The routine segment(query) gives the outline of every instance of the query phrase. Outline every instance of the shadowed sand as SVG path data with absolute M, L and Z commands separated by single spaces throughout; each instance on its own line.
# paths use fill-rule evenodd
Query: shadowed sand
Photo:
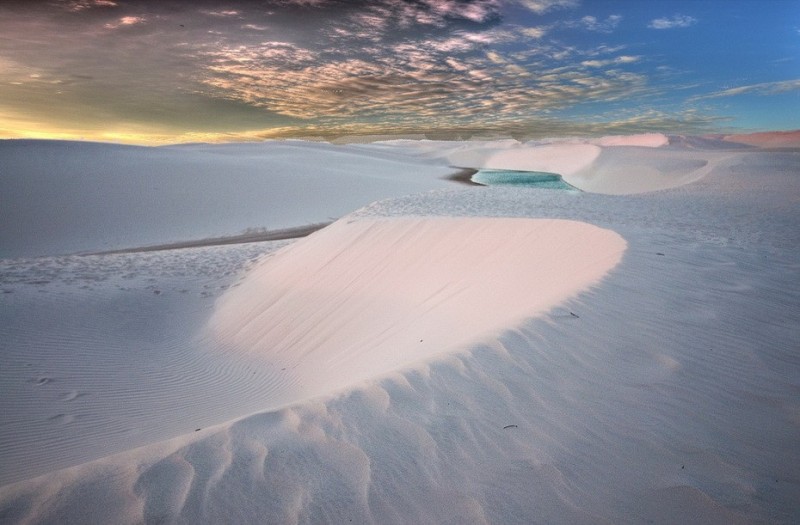
M 210 239 L 237 235 L 252 227 L 283 228 L 324 222 L 380 199 L 447 187 L 453 183 L 440 179 L 454 170 L 422 159 L 386 155 L 364 148 L 316 143 L 271 141 L 260 143 L 151 148 L 77 142 L 21 140 L 0 142 L 0 258 L 20 258 L 98 252 L 171 244 L 176 241 Z
M 463 168 L 456 173 L 445 178 L 458 183 L 470 186 L 485 186 L 472 180 L 472 176 L 476 174 L 479 170 L 471 168 Z
M 90 253 L 80 255 L 105 255 L 154 252 L 190 248 L 230 245 L 301 238 L 309 235 L 331 224 L 331 222 L 324 222 L 298 227 L 264 231 L 250 232 L 238 235 L 212 238 L 141 247 Z

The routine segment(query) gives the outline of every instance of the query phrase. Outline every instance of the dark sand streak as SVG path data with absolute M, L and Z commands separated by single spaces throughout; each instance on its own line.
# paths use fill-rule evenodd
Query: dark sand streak
M 247 233 L 231 236 L 211 238 L 157 245 L 99 252 L 86 253 L 80 255 L 105 255 L 162 251 L 178 249 L 215 246 L 293 239 L 307 236 L 331 224 L 331 221 L 303 226 L 276 230 Z

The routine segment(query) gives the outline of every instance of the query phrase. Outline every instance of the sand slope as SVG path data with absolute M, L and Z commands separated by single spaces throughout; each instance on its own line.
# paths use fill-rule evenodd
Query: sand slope
M 402 161 L 376 152 L 358 151 L 349 147 L 296 141 L 225 145 L 205 145 L 153 148 L 74 142 L 11 140 L 0 142 L 0 257 L 7 258 L 108 251 L 241 234 L 249 229 L 280 229 L 330 221 L 374 200 L 447 186 L 448 182 L 439 179 L 453 170 L 406 158 Z
M 220 298 L 209 327 L 226 351 L 263 359 L 266 365 L 280 368 L 285 374 L 286 403 L 331 393 L 410 364 L 459 348 L 541 313 L 591 285 L 619 262 L 626 243 L 617 234 L 582 223 L 550 220 L 457 218 L 399 218 L 387 220 L 343 220 L 289 247 L 255 267 L 240 285 Z

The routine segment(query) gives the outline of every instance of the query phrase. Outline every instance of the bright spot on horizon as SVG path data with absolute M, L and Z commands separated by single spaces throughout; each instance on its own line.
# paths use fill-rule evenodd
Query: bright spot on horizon
M 122 0 L 5 0 L 0 7 L 0 138 L 67 138 L 151 144 L 193 141 L 226 141 L 289 137 L 334 137 L 353 134 L 420 135 L 439 137 L 500 136 L 529 137 L 660 132 L 690 134 L 800 129 L 800 7 L 793 1 L 758 2 L 665 0 L 661 2 L 553 0 L 294 0 L 209 2 Z

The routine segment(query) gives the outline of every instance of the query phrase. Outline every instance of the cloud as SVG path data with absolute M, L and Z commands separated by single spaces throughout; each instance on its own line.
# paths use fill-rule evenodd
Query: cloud
M 601 33 L 612 33 L 623 19 L 622 15 L 610 15 L 604 21 L 594 16 L 588 15 L 578 19 L 570 19 L 557 21 L 545 28 L 548 32 L 553 29 L 561 28 L 578 29 Z
M 580 4 L 580 0 L 517 0 L 518 3 L 537 14 L 543 14 L 553 9 L 574 8 Z
M 499 5 L 499 0 L 481 0 L 470 2 L 464 2 L 456 0 L 422 0 L 422 4 L 426 5 L 429 11 L 440 17 L 448 17 L 461 18 L 476 22 L 483 22 L 492 17 L 496 16 Z
M 637 62 L 642 58 L 639 56 L 624 55 L 612 59 L 600 60 L 587 60 L 580 63 L 586 67 L 597 68 L 604 67 L 610 65 L 617 65 L 628 64 Z
M 224 69 L 237 66 L 252 64 L 256 67 L 267 65 L 281 65 L 296 64 L 301 65 L 314 62 L 318 58 L 318 54 L 291 43 L 280 41 L 269 41 L 254 45 L 244 45 L 229 47 L 223 47 L 217 50 L 206 52 L 206 55 L 212 59 L 210 67 Z
M 602 21 L 593 16 L 585 16 L 579 21 L 582 26 L 588 30 L 598 32 L 609 33 L 613 31 L 622 19 L 622 15 L 611 15 Z
M 338 46 L 340 49 L 346 46 L 363 45 L 364 40 L 370 40 L 374 42 L 394 42 L 408 38 L 425 38 L 430 35 L 468 26 L 485 26 L 500 23 L 500 0 L 475 0 L 471 1 L 455 0 L 378 0 L 373 2 L 357 2 L 320 6 L 322 14 L 328 23 L 318 29 L 320 33 L 333 40 L 342 41 Z M 359 40 L 362 42 L 346 42 Z
M 62 122 L 89 122 L 101 129 L 110 122 L 156 123 L 177 129 L 225 130 L 279 128 L 334 133 L 408 129 L 532 132 L 540 124 L 563 130 L 548 119 L 556 115 L 576 115 L 586 107 L 585 119 L 593 116 L 600 104 L 631 105 L 658 92 L 642 68 L 624 67 L 643 59 L 621 45 L 601 45 L 595 32 L 609 32 L 620 25 L 622 16 L 573 16 L 537 25 L 537 17 L 529 13 L 520 25 L 502 23 L 503 5 L 500 0 L 480 0 L 270 1 L 264 10 L 243 2 L 197 3 L 180 11 L 178 0 L 166 0 L 159 8 L 135 9 L 134 3 L 120 2 L 120 7 L 71 17 L 70 33 L 61 30 L 66 13 L 59 7 L 52 16 L 22 30 L 0 17 L 0 33 L 11 27 L 18 34 L 50 34 L 53 40 L 41 44 L 10 38 L 7 51 L 20 65 L 12 78 L 0 68 L 0 93 L 8 108 L 22 114 L 35 115 L 30 103 L 33 95 L 44 119 L 56 90 L 48 81 L 65 81 L 62 98 L 69 99 Z M 573 1 L 534 1 L 525 6 L 534 12 L 576 7 Z M 551 39 L 568 22 L 574 30 Z M 21 83 L 13 88 L 2 87 L 10 81 Z M 230 116 L 229 124 L 220 124 L 223 115 Z M 21 66 L 36 63 L 36 71 Z M 215 107 L 214 113 L 196 108 Z M 77 71 L 86 79 L 71 78 Z
M 116 1 L 110 0 L 75 0 L 66 3 L 64 6 L 67 10 L 76 12 L 99 7 L 115 7 L 118 5 Z
M 289 6 L 312 7 L 317 7 L 329 3 L 329 0 L 274 0 L 277 5 Z
M 687 15 L 676 14 L 670 18 L 663 18 L 653 19 L 648 25 L 649 28 L 656 29 L 662 29 L 685 28 L 694 25 L 699 21 L 695 18 Z
M 425 125 L 424 136 L 433 139 L 467 139 L 471 137 L 502 136 L 525 140 L 572 136 L 584 137 L 612 134 L 631 134 L 652 132 L 681 134 L 704 133 L 717 129 L 726 119 L 700 113 L 695 110 L 687 110 L 678 112 L 651 110 L 619 110 L 607 113 L 586 115 L 571 119 L 527 115 L 514 119 L 497 119 L 493 121 L 455 124 L 444 119 Z M 251 140 L 288 137 L 318 137 L 331 139 L 348 135 L 420 134 L 420 127 L 410 123 L 343 123 L 333 125 L 306 124 L 295 126 L 249 132 L 238 137 L 223 137 L 222 140 Z
M 143 23 L 146 21 L 146 18 L 141 16 L 125 16 L 120 18 L 115 22 L 107 23 L 104 27 L 108 29 L 116 29 L 122 27 L 131 26 Z
M 548 29 L 544 27 L 523 27 L 518 30 L 525 36 L 534 39 L 540 39 L 544 37 L 547 33 Z
M 617 57 L 615 60 L 616 63 L 622 63 L 620 64 L 638 62 L 641 58 L 640 56 L 622 55 L 624 56 Z
M 0 81 L 12 85 L 22 86 L 34 82 L 45 82 L 54 83 L 58 80 L 51 76 L 42 69 L 20 62 L 11 58 L 0 56 Z
M 749 94 L 761 95 L 762 96 L 776 95 L 800 90 L 800 79 L 789 80 L 755 84 L 726 89 L 708 94 L 695 97 L 692 100 L 696 101 L 706 99 L 735 96 Z
M 496 64 L 503 64 L 507 63 L 505 59 L 498 53 L 491 51 L 487 51 L 486 53 L 486 57 L 492 62 Z
M 704 114 L 693 109 L 689 109 L 677 112 L 671 112 L 652 109 L 641 110 L 630 109 L 621 111 L 616 111 L 605 114 L 597 115 L 577 125 L 603 133 L 629 134 L 651 132 L 689 134 L 696 133 L 704 133 L 714 129 L 727 119 L 723 117 Z
M 427 126 L 443 118 L 464 124 L 488 121 L 514 122 L 519 119 L 585 102 L 622 100 L 648 91 L 647 78 L 642 75 L 613 70 L 597 72 L 587 71 L 580 63 L 568 61 L 573 54 L 594 54 L 594 50 L 573 52 L 561 63 L 548 67 L 542 62 L 520 60 L 513 54 L 488 45 L 515 35 L 501 31 L 465 31 L 461 30 L 419 40 L 406 40 L 389 47 L 373 48 L 353 48 L 350 53 L 333 52 L 324 48 L 314 49 L 293 44 L 272 42 L 268 45 L 223 47 L 207 54 L 213 59 L 203 80 L 213 95 L 264 108 L 274 113 L 319 124 L 342 126 L 344 122 L 363 123 L 379 119 L 398 124 Z M 635 62 L 639 57 L 621 56 L 606 60 L 609 65 Z
M 202 10 L 199 12 L 210 16 L 223 18 L 228 17 L 235 17 L 240 15 L 241 13 L 239 10 Z

